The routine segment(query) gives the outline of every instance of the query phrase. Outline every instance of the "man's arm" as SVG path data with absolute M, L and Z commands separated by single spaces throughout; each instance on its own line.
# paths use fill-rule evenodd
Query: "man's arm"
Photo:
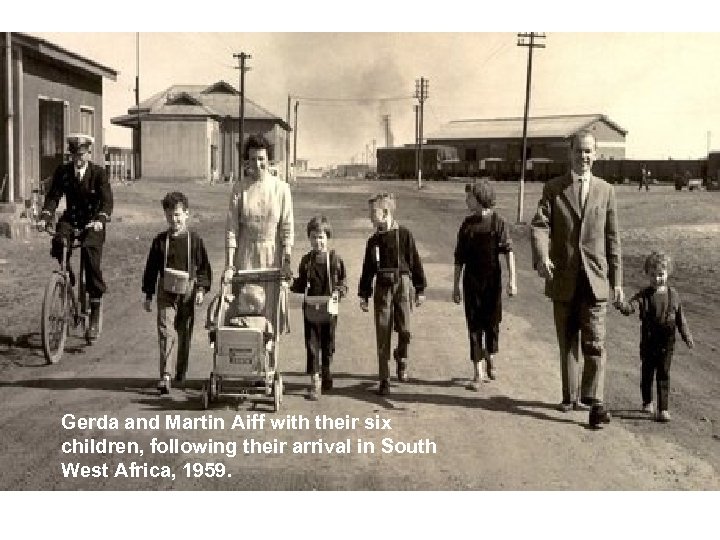
M 46 195 L 42 210 L 39 218 L 47 222 L 50 220 L 56 209 L 64 193 L 63 184 L 63 167 L 61 166 L 56 169 L 53 175 L 49 190 Z
M 605 232 L 605 240 L 606 244 L 605 248 L 608 267 L 608 275 L 610 286 L 612 290 L 614 302 L 622 302 L 624 299 L 624 294 L 622 288 L 622 261 L 619 229 L 617 213 L 615 191 L 613 186 L 609 186 L 610 191 L 606 213 Z
M 537 271 L 540 276 L 547 279 L 552 277 L 552 272 L 554 268 L 552 261 L 550 259 L 550 238 L 552 218 L 552 196 L 547 182 L 543 188 L 542 195 L 535 214 L 531 222 L 531 237 L 532 259 L 533 268 Z
M 97 212 L 91 221 L 99 221 L 105 226 L 108 221 L 109 221 L 113 211 L 114 202 L 112 188 L 106 176 L 105 170 L 100 166 L 92 164 L 94 174 L 96 174 L 98 178 L 97 183 L 100 197 Z

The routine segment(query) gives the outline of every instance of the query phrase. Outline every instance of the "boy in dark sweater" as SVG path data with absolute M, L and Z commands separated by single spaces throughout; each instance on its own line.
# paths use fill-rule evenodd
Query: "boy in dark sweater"
M 152 311 L 152 298 L 157 289 L 157 326 L 160 357 L 159 362 L 160 379 L 157 387 L 161 394 L 167 394 L 171 387 L 171 375 L 174 366 L 176 384 L 183 384 L 186 377 L 194 319 L 194 305 L 203 303 L 205 293 L 210 290 L 212 275 L 207 253 L 202 240 L 196 233 L 188 230 L 189 204 L 186 196 L 179 192 L 170 192 L 163 198 L 162 205 L 169 229 L 160 233 L 154 238 L 149 252 L 143 277 L 144 309 L 148 312 Z M 177 362 L 173 367 L 172 348 L 177 343 Z
M 398 380 L 404 382 L 408 380 L 407 368 L 410 337 L 410 319 L 412 288 L 415 292 L 415 305 L 419 307 L 425 300 L 424 294 L 426 283 L 423 267 L 411 231 L 394 221 L 395 199 L 392 193 L 379 193 L 369 200 L 369 217 L 376 230 L 367 242 L 358 290 L 361 309 L 367 313 L 369 297 L 373 296 L 380 383 L 378 389 L 378 395 L 389 395 L 389 364 L 392 330 L 398 332 L 398 343 L 393 355 L 396 362 Z M 373 278 L 375 278 L 375 287 L 373 295 Z
M 331 315 L 325 320 L 316 320 L 312 317 L 314 306 L 308 305 L 307 297 L 333 297 L 338 302 L 347 293 L 345 264 L 335 250 L 329 249 L 328 240 L 333 236 L 330 224 L 325 216 L 315 216 L 307 223 L 307 233 L 312 249 L 301 258 L 298 275 L 291 285 L 291 292 L 305 294 L 306 300 L 303 304 L 304 330 L 307 359 L 306 372 L 311 378 L 309 398 L 316 401 L 322 393 L 332 389 L 333 381 L 330 367 L 335 349 L 335 334 L 338 315 Z
M 678 293 L 674 288 L 667 285 L 668 276 L 671 266 L 670 257 L 663 253 L 654 251 L 645 259 L 644 270 L 649 279 L 650 284 L 635 294 L 629 301 L 615 305 L 626 316 L 638 310 L 641 323 L 640 355 L 641 359 L 641 388 L 643 403 L 643 411 L 651 414 L 655 412 L 652 397 L 653 378 L 657 379 L 657 389 L 658 407 L 656 419 L 664 423 L 670 420 L 668 409 L 669 383 L 669 371 L 673 355 L 677 329 L 689 348 L 694 348 L 694 342 L 682 308 L 682 304 Z

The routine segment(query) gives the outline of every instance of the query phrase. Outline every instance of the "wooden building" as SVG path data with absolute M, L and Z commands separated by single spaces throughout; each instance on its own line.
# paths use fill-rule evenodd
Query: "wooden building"
M 95 138 L 92 160 L 103 165 L 102 114 L 103 79 L 116 80 L 117 72 L 112 69 L 41 39 L 20 33 L 6 32 L 0 35 L 3 46 L 0 60 L 2 115 L 0 122 L 0 206 L 6 214 L 15 214 L 16 208 L 22 208 L 42 182 L 51 177 L 57 167 L 66 159 L 67 147 L 66 141 L 68 133 L 79 132 L 91 135 Z
M 133 128 L 133 147 L 136 155 L 139 172 L 136 177 L 170 179 L 199 179 L 218 180 L 239 177 L 239 105 L 240 93 L 228 83 L 220 81 L 211 85 L 175 85 L 146 99 L 136 107 L 129 108 L 127 115 L 111 118 L 111 124 Z M 290 128 L 287 122 L 245 97 L 244 108 L 244 141 L 252 134 L 261 133 L 270 141 L 273 148 L 272 162 L 276 164 L 284 178 L 286 142 Z
M 454 146 L 458 150 L 459 167 L 466 174 L 478 173 L 487 168 L 488 163 L 509 165 L 509 169 L 519 174 L 522 157 L 523 117 L 510 118 L 458 120 L 449 122 L 427 136 L 427 144 Z M 597 158 L 609 160 L 624 159 L 627 132 L 602 114 L 584 115 L 562 115 L 529 117 L 527 125 L 527 148 L 528 167 L 532 170 L 533 164 L 562 163 L 567 161 L 570 141 L 578 131 L 588 130 L 595 134 L 598 146 Z

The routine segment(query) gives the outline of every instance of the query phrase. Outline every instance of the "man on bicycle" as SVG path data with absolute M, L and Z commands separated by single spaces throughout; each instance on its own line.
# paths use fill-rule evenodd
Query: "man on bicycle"
M 74 228 L 84 232 L 80 235 L 82 255 L 86 265 L 84 269 L 86 287 L 90 300 L 90 322 L 87 333 L 88 340 L 94 340 L 98 337 L 102 297 L 107 289 L 101 272 L 102 250 L 106 234 L 105 227 L 113 210 L 113 197 L 111 188 L 103 168 L 90 161 L 94 139 L 89 135 L 73 134 L 68 136 L 68 148 L 71 160 L 56 169 L 40 215 L 40 227 L 47 230 L 61 198 L 65 196 L 66 207 L 65 211 L 58 221 L 55 235 L 52 242 L 51 255 L 61 261 L 63 242 L 68 246 L 68 261 L 70 257 Z M 71 273 L 71 279 L 74 284 L 74 277 Z

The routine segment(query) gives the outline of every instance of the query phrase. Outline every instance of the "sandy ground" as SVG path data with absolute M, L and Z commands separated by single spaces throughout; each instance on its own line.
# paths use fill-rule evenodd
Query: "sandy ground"
M 718 193 L 675 192 L 671 187 L 656 187 L 647 194 L 625 185 L 618 188 L 624 251 L 626 294 L 641 286 L 641 257 L 650 249 L 663 246 L 677 257 L 676 274 L 672 279 L 684 299 L 697 346 L 692 352 L 679 342 L 671 374 L 671 423 L 662 426 L 639 413 L 639 321 L 611 312 L 608 319 L 609 366 L 606 397 L 615 418 L 600 432 L 587 429 L 587 412 L 560 413 L 554 409 L 560 397 L 559 369 L 550 304 L 542 295 L 542 283 L 531 270 L 527 226 L 513 226 L 518 270 L 519 296 L 504 299 L 499 378 L 473 393 L 466 388 L 471 373 L 462 308 L 451 303 L 452 255 L 458 226 L 465 215 L 463 184 L 431 182 L 419 193 L 412 182 L 350 182 L 309 180 L 294 187 L 296 244 L 294 265 L 308 248 L 304 228 L 309 216 L 322 210 L 335 226 L 333 245 L 348 264 L 351 295 L 341 306 L 334 371 L 336 389 L 316 403 L 306 399 L 307 385 L 299 298 L 291 301 L 291 333 L 283 336 L 280 347 L 287 392 L 279 414 L 265 404 L 229 401 L 202 411 L 199 391 L 213 364 L 202 322 L 196 323 L 188 387 L 161 399 L 156 392 L 157 351 L 154 317 L 141 309 L 140 280 L 151 238 L 164 227 L 159 199 L 173 185 L 147 182 L 115 187 L 116 209 L 105 251 L 105 273 L 110 289 L 106 298 L 104 335 L 90 348 L 73 336 L 59 365 L 46 366 L 40 349 L 39 318 L 44 284 L 52 269 L 47 235 L 19 244 L 0 238 L 0 490 L 717 490 L 720 486 L 720 445 L 717 349 L 720 340 L 717 269 L 720 257 L 717 216 Z M 398 219 L 414 232 L 428 276 L 427 304 L 414 312 L 410 383 L 393 382 L 391 395 L 384 399 L 373 394 L 377 371 L 372 318 L 358 309 L 355 295 L 365 241 L 370 231 L 365 202 L 371 192 L 388 189 L 399 194 Z M 222 261 L 223 221 L 229 187 L 189 183 L 180 187 L 190 196 L 194 227 L 205 239 L 213 265 L 215 292 Z M 112 453 L 63 454 L 62 444 L 74 440 L 137 441 L 143 455 Z M 152 440 L 224 444 L 215 454 L 152 453 Z M 292 445 L 321 440 L 325 443 L 350 441 L 350 453 L 291 453 Z M 172 417 L 223 420 L 224 429 L 172 429 L 164 423 Z M 517 204 L 515 186 L 498 184 L 498 210 L 514 224 Z M 62 417 L 119 419 L 119 427 L 62 427 Z M 107 477 L 66 477 L 62 463 L 107 467 Z M 242 441 L 289 443 L 283 453 L 244 453 Z M 356 429 L 317 429 L 314 420 L 322 417 L 360 419 Z M 194 476 L 189 464 L 223 463 L 223 477 Z M 271 429 L 270 419 L 289 419 L 309 419 L 309 429 Z M 539 185 L 527 186 L 524 217 L 530 219 L 539 195 Z M 158 429 L 125 428 L 125 420 L 158 418 Z M 253 414 L 264 415 L 265 424 L 230 428 L 237 415 L 247 423 Z M 116 476 L 118 465 L 136 462 L 139 477 Z M 395 449 L 414 449 L 423 453 L 383 453 L 382 439 L 392 439 Z M 375 444 L 374 452 L 357 452 L 358 439 Z M 365 418 L 385 425 L 388 429 L 365 429 Z M 147 478 L 153 471 L 174 474 L 174 478 Z M 231 441 L 237 443 L 237 455 L 228 455 Z

